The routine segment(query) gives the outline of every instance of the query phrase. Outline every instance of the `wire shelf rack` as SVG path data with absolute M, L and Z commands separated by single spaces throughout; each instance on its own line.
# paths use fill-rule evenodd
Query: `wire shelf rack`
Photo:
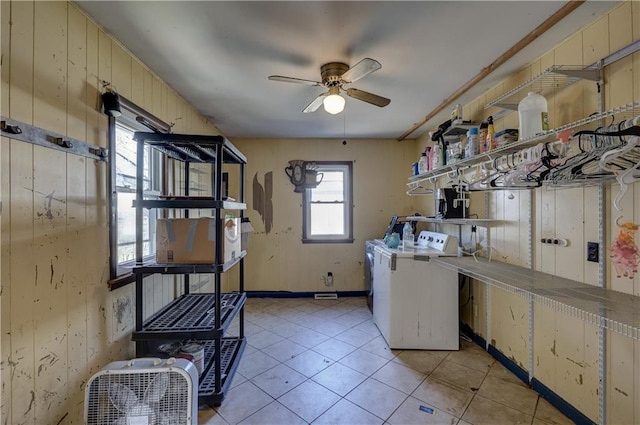
M 640 340 L 640 297 L 575 281 L 549 274 L 501 262 L 482 259 L 447 257 L 433 258 L 435 263 L 448 269 L 453 270 L 515 295 L 528 298 L 532 295 L 536 303 L 553 310 L 594 325 L 601 326 L 605 329 L 636 340 Z
M 598 68 L 585 68 L 581 66 L 561 65 L 555 65 L 548 68 L 538 75 L 510 90 L 504 94 L 486 104 L 485 109 L 493 107 L 498 107 L 510 110 L 517 110 L 518 103 L 526 96 L 528 92 L 534 92 L 546 96 L 552 93 L 568 86 L 580 80 L 600 81 L 601 77 L 601 70 Z
M 571 130 L 594 130 L 599 127 L 603 126 L 603 121 L 610 119 L 613 121 L 618 122 L 640 115 L 640 100 L 622 105 L 603 112 L 591 114 L 587 117 L 522 140 L 502 146 L 491 151 L 468 158 L 462 159 L 454 164 L 450 164 L 416 175 L 410 177 L 407 186 L 413 187 L 422 182 L 433 181 L 442 176 L 452 173 L 461 172 L 475 165 L 487 162 L 491 162 L 500 157 L 514 153 L 526 148 L 537 144 L 556 140 L 558 134 L 564 131 Z M 560 185 L 563 182 L 553 182 Z M 569 184 L 577 183 L 574 181 Z

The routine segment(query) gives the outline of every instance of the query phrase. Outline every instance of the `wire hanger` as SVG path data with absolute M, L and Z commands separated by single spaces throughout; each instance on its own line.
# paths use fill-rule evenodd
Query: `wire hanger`
M 427 188 L 421 185 L 421 183 L 418 183 L 417 185 L 413 187 L 406 191 L 406 194 L 410 196 L 425 195 L 430 195 L 434 193 L 434 189 Z

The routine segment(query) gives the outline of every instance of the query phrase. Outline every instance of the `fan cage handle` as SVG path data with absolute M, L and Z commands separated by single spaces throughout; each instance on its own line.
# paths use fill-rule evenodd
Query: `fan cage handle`
M 140 358 L 132 359 L 128 362 L 128 367 L 133 367 L 135 363 L 143 362 L 147 362 L 151 361 L 153 364 L 153 366 L 157 366 L 161 365 L 163 361 L 161 358 L 145 357 L 144 358 Z M 175 362 L 174 358 L 172 362 L 167 361 L 168 364 Z

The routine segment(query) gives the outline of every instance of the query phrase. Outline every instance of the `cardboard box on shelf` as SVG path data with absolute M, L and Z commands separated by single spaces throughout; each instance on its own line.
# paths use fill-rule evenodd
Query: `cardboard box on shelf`
M 186 218 L 158 219 L 156 233 L 156 262 L 162 264 L 216 264 L 215 240 L 216 224 L 221 223 L 223 230 L 223 242 L 222 246 L 224 262 L 228 262 L 238 257 L 241 251 L 240 225 L 239 218 L 227 218 L 218 221 L 214 218 L 205 217 L 201 218 Z

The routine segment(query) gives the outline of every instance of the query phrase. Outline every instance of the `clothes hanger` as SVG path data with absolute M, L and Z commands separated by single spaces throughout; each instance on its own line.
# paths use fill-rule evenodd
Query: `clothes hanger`
M 427 188 L 421 185 L 421 183 L 418 183 L 417 185 L 413 187 L 406 191 L 406 194 L 410 196 L 425 195 L 430 195 L 434 193 L 434 189 Z
M 494 174 L 493 161 L 487 161 L 478 165 L 476 173 L 472 177 L 471 181 L 469 182 L 467 187 L 469 191 L 483 191 L 489 189 L 489 184 L 487 179 Z
M 553 171 L 549 174 L 547 179 L 555 183 L 564 180 L 570 180 L 575 178 L 575 174 L 571 172 L 574 167 L 586 160 L 590 154 L 582 145 L 582 137 L 584 133 L 575 133 L 573 137 L 578 137 L 578 146 L 579 152 L 575 155 L 566 158 L 565 162 L 555 167 Z
M 616 175 L 616 179 L 620 186 L 620 189 L 614 200 L 614 206 L 619 211 L 623 210 L 620 205 L 629 185 L 640 180 L 640 160 L 633 165 L 623 170 L 614 169 L 611 164 L 611 157 L 619 155 L 624 155 L 625 152 L 637 148 L 640 144 L 640 137 L 636 136 L 632 136 L 626 146 L 617 150 L 608 152 L 600 159 L 600 166 L 603 170 L 611 172 Z
M 632 157 L 626 157 L 627 154 L 632 154 L 632 151 L 637 148 L 640 141 L 640 137 L 632 136 L 623 146 L 615 149 L 612 149 L 604 153 L 600 159 L 598 164 L 601 169 L 611 172 L 616 172 L 623 171 L 638 162 L 633 160 Z
M 600 129 L 593 132 L 586 131 L 577 133 L 589 134 L 593 133 L 594 137 L 600 140 L 601 145 L 596 147 L 585 161 L 572 169 L 572 173 L 577 176 L 598 177 L 611 174 L 611 171 L 604 170 L 601 166 L 601 157 L 611 150 L 616 150 L 619 152 L 626 152 L 625 146 L 628 144 L 622 136 L 640 136 L 640 127 L 625 127 L 628 121 L 623 121 L 615 125 L 611 125 L 604 130 Z M 623 162 L 619 162 L 619 168 L 625 169 L 633 164 L 633 161 L 628 160 L 619 155 L 613 155 Z M 593 163 L 597 160 L 597 164 Z

